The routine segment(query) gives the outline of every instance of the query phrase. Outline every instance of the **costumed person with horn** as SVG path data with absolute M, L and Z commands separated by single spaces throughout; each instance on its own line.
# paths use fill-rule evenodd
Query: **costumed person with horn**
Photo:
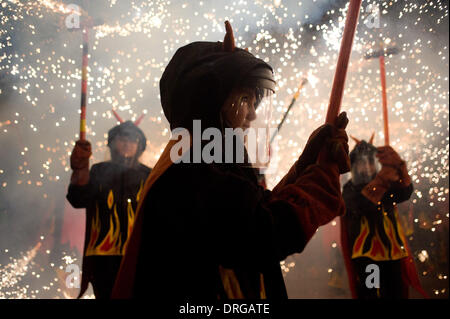
M 341 113 L 334 124 L 322 125 L 312 133 L 301 156 L 273 191 L 265 190 L 257 182 L 256 168 L 237 162 L 206 161 L 202 158 L 197 162 L 174 161 L 171 156 L 179 141 L 174 139 L 169 142 L 146 182 L 138 210 L 135 225 L 114 288 L 112 298 L 151 298 L 167 300 L 250 298 L 288 298 L 279 262 L 292 254 L 301 252 L 318 228 L 344 212 L 344 205 L 339 182 L 340 163 L 349 163 L 347 137 L 345 130 L 348 120 L 345 113 Z M 271 66 L 247 51 L 235 47 L 231 26 L 227 20 L 224 42 L 194 42 L 178 49 L 163 73 L 160 83 L 162 108 L 173 132 L 180 128 L 187 129 L 192 139 L 187 152 L 180 155 L 184 158 L 195 158 L 195 120 L 201 120 L 202 126 L 211 128 L 223 138 L 227 129 L 248 129 L 262 113 L 261 108 L 270 104 L 275 85 Z M 221 143 L 221 158 L 227 157 L 225 143 Z M 172 262 L 175 254 L 177 262 Z M 242 141 L 236 138 L 236 144 Z
M 356 145 L 350 153 L 351 165 L 351 179 L 344 185 L 343 192 L 346 208 L 346 214 L 341 217 L 341 236 L 342 248 L 353 298 L 364 299 L 399 299 L 408 298 L 408 289 L 409 284 L 425 295 L 420 285 L 399 218 L 397 204 L 408 200 L 413 192 L 413 186 L 405 162 L 391 146 L 376 147 L 372 145 L 374 134 L 368 142 L 355 139 Z
M 113 111 L 120 124 L 109 130 L 108 135 L 108 145 L 112 160 L 95 164 L 89 170 L 89 159 L 91 155 L 91 144 L 86 140 L 77 141 L 71 155 L 70 160 L 72 171 L 71 180 L 68 190 L 67 199 L 74 208 L 86 208 L 86 228 L 82 270 L 81 289 L 78 297 L 82 296 L 88 287 L 89 281 L 92 285 L 96 299 L 106 299 L 110 297 L 126 244 L 129 239 L 135 218 L 135 214 L 139 197 L 142 192 L 145 181 L 152 169 L 139 162 L 139 158 L 146 147 L 146 138 L 143 132 L 137 126 L 143 117 L 138 119 L 135 123 L 131 121 L 124 121 Z

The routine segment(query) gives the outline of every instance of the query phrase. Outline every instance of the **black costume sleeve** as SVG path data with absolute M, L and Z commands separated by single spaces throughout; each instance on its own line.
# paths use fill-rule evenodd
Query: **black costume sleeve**
M 354 218 L 359 219 L 363 215 L 365 215 L 373 211 L 373 213 L 377 213 L 376 207 L 378 206 L 373 203 L 361 193 L 361 187 L 357 187 L 350 185 L 350 182 L 344 186 L 343 193 L 343 197 L 345 202 L 346 208 L 345 218 L 350 219 Z M 397 204 L 408 200 L 413 192 L 413 185 L 411 184 L 405 187 L 399 186 L 396 185 L 390 188 L 383 196 L 381 200 L 381 204 L 386 207 L 391 207 L 395 203 Z
M 412 183 L 405 187 L 397 186 L 395 186 L 390 188 L 384 195 L 382 199 L 382 203 L 385 205 L 392 205 L 395 203 L 400 203 L 409 200 L 412 194 L 414 188 Z
M 356 190 L 354 186 L 349 181 L 344 187 L 342 192 L 343 198 L 345 202 L 346 209 L 344 218 L 347 220 L 355 219 L 359 219 L 364 212 L 360 207 L 371 207 L 375 205 L 371 202 L 360 193 L 360 190 Z
M 95 188 L 97 177 L 97 165 L 93 165 L 90 171 L 89 176 L 89 183 L 81 186 L 79 185 L 70 184 L 68 190 L 66 197 L 70 204 L 75 208 L 86 208 L 92 201 L 95 196 L 96 186 Z

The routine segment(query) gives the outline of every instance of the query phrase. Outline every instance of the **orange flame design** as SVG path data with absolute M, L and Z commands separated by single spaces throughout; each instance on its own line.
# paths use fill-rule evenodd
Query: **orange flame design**
M 100 234 L 100 230 L 101 224 L 100 226 L 99 211 L 98 204 L 96 204 L 96 214 L 92 221 L 91 227 L 90 240 L 87 247 L 86 252 L 86 256 L 93 255 L 95 254 L 94 246 L 98 239 Z
M 371 245 L 370 249 L 363 255 L 377 261 L 382 260 L 389 260 L 388 251 L 386 247 L 383 244 L 380 238 L 377 230 L 376 229 L 375 234 L 372 238 Z
M 109 209 L 111 209 L 114 202 L 114 197 L 113 192 L 111 189 L 108 195 L 107 202 L 107 204 Z
M 361 219 L 361 222 L 360 233 L 355 241 L 353 248 L 352 254 L 352 258 L 354 258 L 362 256 L 362 252 L 363 250 L 364 244 L 369 234 L 369 227 L 367 219 L 363 216 Z
M 352 252 L 352 258 L 363 257 L 368 257 L 374 260 L 389 260 L 388 250 L 387 249 L 382 242 L 377 230 L 375 232 L 371 240 L 371 244 L 369 250 L 363 253 L 364 246 L 367 239 L 369 235 L 369 225 L 367 219 L 363 216 L 361 219 L 360 233 L 355 241 Z
M 136 214 L 134 210 L 130 199 L 128 202 L 127 211 L 128 221 L 128 225 L 127 238 L 122 249 L 122 254 L 124 254 L 129 239 L 134 225 Z M 138 202 L 142 193 L 144 184 L 143 180 L 142 180 L 138 191 L 136 197 L 136 201 Z
M 401 223 L 400 222 L 399 214 L 398 213 L 398 209 L 396 205 L 394 208 L 394 214 L 397 226 L 398 233 L 401 240 L 406 246 L 407 244 L 407 240 L 405 236 L 405 232 L 404 231 Z M 406 253 L 409 255 L 409 254 L 407 251 Z M 407 247 L 404 248 L 407 249 Z
M 97 204 L 96 215 L 93 219 L 91 229 L 91 235 L 90 240 L 88 246 L 86 250 L 86 256 L 93 255 L 122 255 L 121 251 L 122 241 L 120 230 L 120 222 L 117 211 L 117 207 L 114 203 L 114 196 L 112 190 L 110 190 L 107 200 L 107 204 L 110 209 L 113 207 L 113 211 L 110 216 L 109 223 L 109 229 L 106 235 L 101 242 L 97 244 L 100 234 L 101 229 L 101 225 L 99 215 L 99 209 Z
M 116 205 L 114 205 L 114 222 L 112 216 L 110 216 L 110 226 L 109 230 L 107 234 L 100 244 L 96 247 L 97 255 L 119 255 L 121 254 L 120 250 L 121 244 L 120 224 Z
M 127 209 L 127 215 L 128 219 L 126 240 L 123 242 L 120 225 L 120 221 L 117 210 L 117 206 L 114 202 L 114 195 L 112 190 L 110 190 L 107 199 L 107 206 L 109 209 L 113 208 L 113 212 L 110 214 L 109 223 L 109 229 L 107 233 L 98 245 L 101 228 L 101 224 L 99 216 L 99 209 L 97 203 L 96 210 L 96 214 L 92 220 L 90 239 L 86 251 L 86 256 L 93 255 L 123 255 L 125 251 L 127 243 L 131 235 L 135 220 L 136 214 L 133 208 L 132 200 L 128 198 Z M 136 201 L 139 201 L 144 187 L 144 181 L 142 180 L 136 196 Z
M 122 249 L 122 254 L 124 254 L 129 239 L 131 235 L 132 230 L 134 225 L 135 217 L 135 213 L 132 206 L 131 201 L 129 201 L 128 204 L 127 209 L 128 221 L 127 238 L 125 243 Z
M 386 216 L 384 216 L 384 227 L 387 235 L 390 240 L 391 244 L 391 259 L 393 260 L 397 260 L 407 256 L 408 255 L 405 248 L 400 245 L 395 235 L 395 231 L 394 226 L 390 219 Z M 398 228 L 398 224 L 397 222 L 397 226 Z M 400 233 L 400 228 L 399 231 Z
M 140 187 L 137 193 L 136 198 L 136 202 L 139 202 L 141 195 L 141 194 L 143 190 L 144 180 L 141 180 Z

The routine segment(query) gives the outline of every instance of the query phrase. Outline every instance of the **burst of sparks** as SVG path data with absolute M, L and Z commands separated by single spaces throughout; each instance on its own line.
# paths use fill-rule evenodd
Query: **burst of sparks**
M 28 269 L 41 245 L 39 242 L 35 247 L 30 250 L 26 253 L 21 258 L 17 259 L 12 258 L 11 262 L 0 269 L 1 278 L 0 287 L 0 299 L 9 298 L 24 298 L 27 293 L 27 287 L 22 287 L 12 292 L 2 292 L 7 289 L 15 286 L 21 281 L 23 276 L 27 273 Z

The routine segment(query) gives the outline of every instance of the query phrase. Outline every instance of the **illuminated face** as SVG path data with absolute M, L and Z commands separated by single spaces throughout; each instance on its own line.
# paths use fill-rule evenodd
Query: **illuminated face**
M 222 108 L 222 114 L 226 126 L 234 129 L 237 128 L 241 128 L 244 130 L 250 127 L 251 122 L 256 119 L 256 114 L 255 110 L 256 98 L 254 91 L 249 89 L 241 89 L 239 90 L 234 90 L 229 96 L 225 102 Z
M 137 152 L 138 148 L 138 143 L 137 139 L 134 138 L 134 139 L 127 136 L 123 136 L 119 135 L 114 139 L 115 147 L 115 148 L 119 155 L 120 155 L 125 158 L 131 158 L 135 156 Z
M 356 171 L 359 175 L 364 176 L 364 175 L 367 176 L 371 177 L 372 176 L 376 173 L 376 166 L 374 161 L 369 160 L 365 159 L 366 160 L 360 160 L 355 163 L 356 167 Z

